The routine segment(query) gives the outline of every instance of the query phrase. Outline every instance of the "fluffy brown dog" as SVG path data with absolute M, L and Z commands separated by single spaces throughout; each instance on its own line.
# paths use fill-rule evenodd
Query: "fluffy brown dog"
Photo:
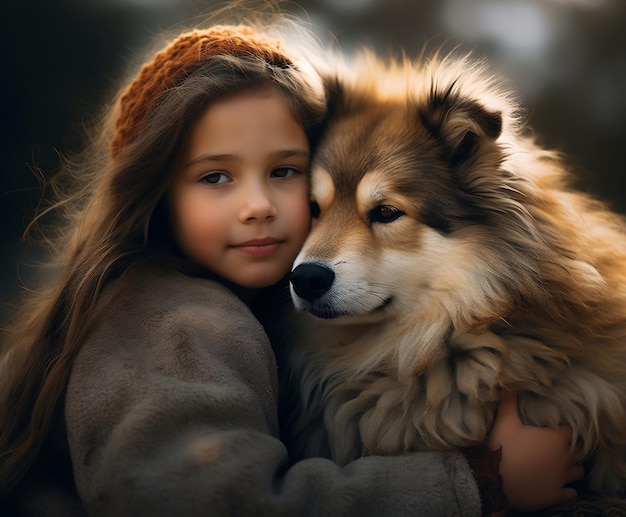
M 589 488 L 615 494 L 626 487 L 626 227 L 622 219 L 591 198 L 570 188 L 567 170 L 556 153 L 540 149 L 521 126 L 515 103 L 482 68 L 466 59 L 436 57 L 423 65 L 407 62 L 387 65 L 367 54 L 328 82 L 332 103 L 330 118 L 312 166 L 312 193 L 317 219 L 291 274 L 292 296 L 301 318 L 299 343 L 287 352 L 291 379 L 298 384 L 300 412 L 292 414 L 301 455 L 327 454 L 342 463 L 368 454 L 397 454 L 405 451 L 472 447 L 486 439 L 502 387 L 514 384 L 520 391 L 520 413 L 526 422 L 542 426 L 570 425 L 584 456 L 592 459 Z

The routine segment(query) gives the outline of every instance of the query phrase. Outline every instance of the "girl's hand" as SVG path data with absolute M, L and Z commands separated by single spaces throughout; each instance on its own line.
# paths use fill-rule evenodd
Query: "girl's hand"
M 499 472 L 503 480 L 503 489 L 510 509 L 526 511 L 543 509 L 576 498 L 577 491 L 566 485 L 581 479 L 584 473 L 582 466 L 574 462 L 575 455 L 570 446 L 572 431 L 567 425 L 556 428 L 547 428 L 524 425 L 519 418 L 516 391 L 504 392 L 488 442 L 490 449 L 502 448 Z

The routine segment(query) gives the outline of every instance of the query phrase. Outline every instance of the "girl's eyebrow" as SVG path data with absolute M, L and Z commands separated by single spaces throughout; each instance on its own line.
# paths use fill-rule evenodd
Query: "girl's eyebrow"
M 308 149 L 302 148 L 295 149 L 290 149 L 277 151 L 269 155 L 271 160 L 304 160 L 308 163 L 310 156 Z
M 309 151 L 303 148 L 299 148 L 297 149 L 293 149 L 277 151 L 272 155 L 277 158 L 289 158 L 296 157 L 296 158 L 300 157 L 309 158 Z
M 238 155 L 225 153 L 223 154 L 203 154 L 188 161 L 183 167 L 188 167 L 197 163 L 204 162 L 219 162 L 234 161 L 238 159 Z M 268 156 L 275 159 L 298 158 L 302 158 L 309 159 L 309 152 L 304 148 L 296 148 L 294 149 L 288 149 L 276 151 L 269 154 Z
M 233 161 L 237 159 L 237 155 L 231 154 L 204 154 L 199 156 L 188 161 L 184 166 L 187 167 L 193 165 L 197 163 L 208 161 L 222 162 L 227 161 Z

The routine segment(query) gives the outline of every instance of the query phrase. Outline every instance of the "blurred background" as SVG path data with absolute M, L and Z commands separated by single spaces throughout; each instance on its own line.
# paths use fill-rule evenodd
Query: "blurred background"
M 583 188 L 601 197 L 616 210 L 626 214 L 626 170 L 623 153 L 626 142 L 626 0 L 299 0 L 284 9 L 309 18 L 323 42 L 333 37 L 346 52 L 362 44 L 386 53 L 405 49 L 409 56 L 415 56 L 425 44 L 456 46 L 488 59 L 492 68 L 506 76 L 522 101 L 541 144 L 566 152 Z M 0 24 L 1 133 L 0 138 L 0 304 L 14 299 L 20 280 L 30 274 L 27 265 L 38 257 L 37 247 L 21 241 L 24 228 L 33 215 L 43 192 L 32 167 L 36 167 L 48 178 L 58 169 L 58 152 L 76 151 L 80 148 L 81 124 L 93 115 L 135 58 L 162 30 L 184 25 L 206 14 L 223 3 L 202 0 L 10 0 L 4 4 Z

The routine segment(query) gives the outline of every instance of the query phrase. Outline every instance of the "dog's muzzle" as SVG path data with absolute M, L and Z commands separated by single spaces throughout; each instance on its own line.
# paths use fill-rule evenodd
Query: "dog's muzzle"
M 322 265 L 311 263 L 304 263 L 297 266 L 291 273 L 289 278 L 294 291 L 299 297 L 311 302 L 318 300 L 331 288 L 335 278 L 335 273 L 329 268 Z

